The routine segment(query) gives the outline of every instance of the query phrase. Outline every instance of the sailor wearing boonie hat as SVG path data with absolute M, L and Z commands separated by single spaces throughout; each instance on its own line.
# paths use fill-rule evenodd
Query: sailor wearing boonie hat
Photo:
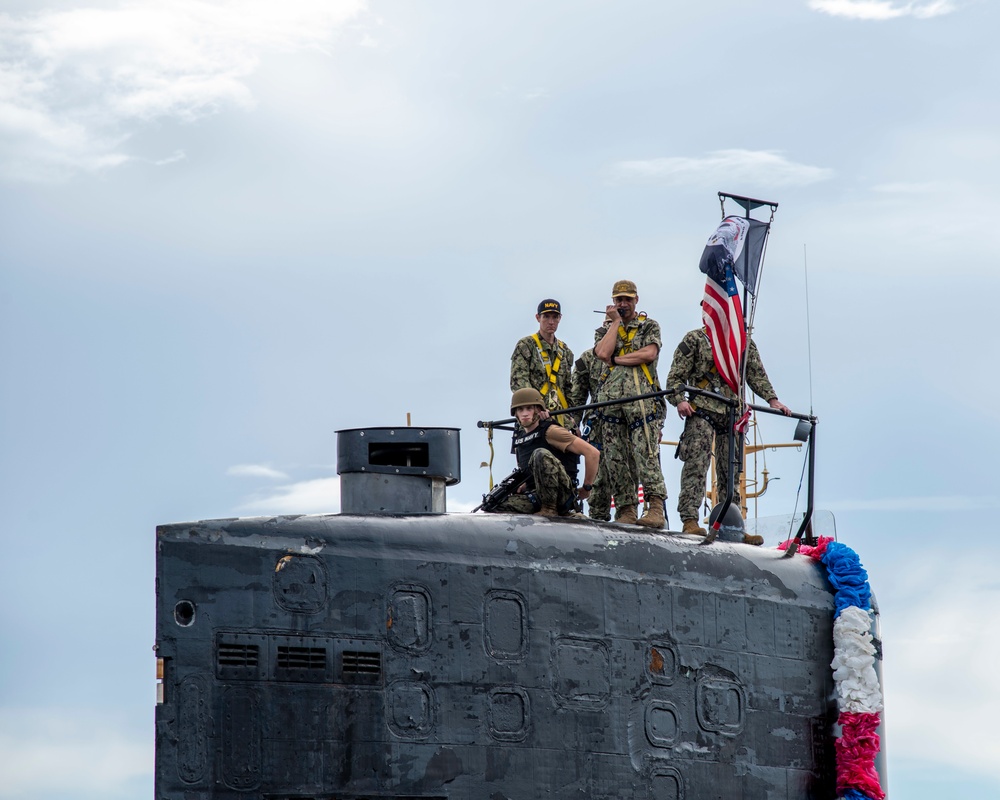
M 664 504 L 666 489 L 659 461 L 659 443 L 665 415 L 665 402 L 660 398 L 629 401 L 600 411 L 604 434 L 604 452 L 612 495 L 619 497 L 634 496 L 635 482 L 643 485 L 648 508 L 637 523 L 652 528 L 663 528 L 665 524 Z M 606 331 L 595 333 L 595 355 L 608 366 L 598 400 L 624 400 L 660 390 L 656 369 L 662 342 L 659 324 L 636 310 L 639 297 L 636 285 L 632 280 L 618 280 L 612 286 L 612 303 L 605 310 L 611 322 Z M 636 506 L 626 505 L 616 508 L 616 520 L 625 523 L 636 523 Z

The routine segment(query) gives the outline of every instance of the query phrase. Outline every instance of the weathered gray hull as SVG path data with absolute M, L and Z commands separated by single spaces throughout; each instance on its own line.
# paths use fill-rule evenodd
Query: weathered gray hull
M 694 537 L 640 533 L 638 528 L 516 516 L 515 515 L 321 516 L 226 520 L 162 526 L 157 531 L 157 649 L 164 662 L 163 701 L 157 708 L 156 797 L 182 800 L 217 798 L 451 798 L 529 800 L 536 798 L 650 798 L 833 798 L 834 790 L 832 643 L 833 596 L 821 568 L 805 557 L 783 559 L 778 551 L 720 542 L 701 548 Z

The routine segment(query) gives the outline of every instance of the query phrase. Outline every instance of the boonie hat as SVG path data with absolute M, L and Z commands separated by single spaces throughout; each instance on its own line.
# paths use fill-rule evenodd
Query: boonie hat
M 618 280 L 613 286 L 611 294 L 612 298 L 620 296 L 626 296 L 634 298 L 638 297 L 636 284 L 632 281 L 628 280 Z
M 538 314 L 547 313 L 547 312 L 552 313 L 561 314 L 561 305 L 557 300 L 551 299 L 545 299 L 539 303 L 537 311 Z

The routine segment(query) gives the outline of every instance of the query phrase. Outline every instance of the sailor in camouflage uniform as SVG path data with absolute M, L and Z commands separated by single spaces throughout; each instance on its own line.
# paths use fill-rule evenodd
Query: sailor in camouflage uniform
M 599 410 L 604 434 L 604 448 L 611 493 L 616 499 L 616 521 L 661 529 L 665 524 L 664 505 L 666 490 L 659 459 L 659 443 L 665 415 L 662 397 L 633 401 Z M 621 400 L 659 390 L 656 366 L 662 343 L 659 324 L 644 314 L 636 314 L 638 298 L 636 284 L 628 280 L 615 282 L 612 291 L 613 304 L 607 307 L 606 312 L 612 322 L 605 332 L 595 334 L 595 355 L 609 367 L 599 394 L 598 400 Z M 617 502 L 617 498 L 632 498 L 637 481 L 643 485 L 648 507 L 640 520 L 636 520 L 636 506 Z
M 574 428 L 574 420 L 570 415 L 556 414 L 562 409 L 569 407 L 567 399 L 571 388 L 571 373 L 574 357 L 572 350 L 555 336 L 562 315 L 560 303 L 552 298 L 539 302 L 535 319 L 539 324 L 539 332 L 518 340 L 511 357 L 510 380 L 510 391 L 528 387 L 538 390 L 543 397 L 546 410 L 556 415 L 557 424 L 570 429 Z
M 609 373 L 608 367 L 595 356 L 593 349 L 589 349 L 576 361 L 569 398 L 570 408 L 597 401 L 603 380 Z M 610 505 L 611 501 L 610 482 L 607 472 L 608 459 L 602 457 L 592 493 L 588 501 L 588 513 L 593 520 L 610 521 Z M 581 436 L 603 453 L 603 425 L 597 409 L 586 412 L 581 427 Z M 634 475 L 631 479 L 631 494 L 615 498 L 618 504 L 635 507 L 638 503 Z M 604 324 L 594 332 L 603 337 L 611 321 L 607 318 Z
M 715 365 L 710 341 L 704 327 L 687 333 L 675 350 L 665 388 L 675 391 L 667 395 L 670 403 L 676 406 L 680 417 L 686 421 L 676 454 L 683 462 L 678 508 L 683 525 L 682 532 L 704 535 L 707 531 L 698 524 L 699 507 L 705 495 L 706 476 L 710 465 L 714 437 L 717 487 L 723 492 L 728 485 L 727 405 L 713 398 L 701 396 L 688 399 L 679 388 L 686 383 L 731 399 L 736 396 L 720 375 Z M 750 339 L 746 355 L 746 384 L 773 408 L 787 414 L 792 413 L 778 398 L 765 370 L 755 343 Z M 763 544 L 762 536 L 744 535 L 744 541 L 751 544 Z M 737 438 L 737 458 L 742 461 L 742 440 Z M 739 505 L 738 487 L 733 503 Z
M 534 514 L 542 516 L 582 516 L 576 510 L 577 500 L 582 501 L 589 498 L 599 468 L 600 452 L 590 444 L 549 419 L 542 420 L 544 401 L 537 389 L 523 388 L 514 392 L 511 401 L 511 414 L 517 418 L 519 428 L 514 440 L 518 468 L 528 470 L 530 477 L 517 493 L 506 498 L 496 507 L 495 512 Z M 576 486 L 579 456 L 584 457 L 585 467 L 583 486 L 578 490 Z

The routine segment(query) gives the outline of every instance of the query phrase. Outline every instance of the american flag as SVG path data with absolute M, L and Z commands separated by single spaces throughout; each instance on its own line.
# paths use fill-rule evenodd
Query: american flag
M 703 318 L 711 346 L 715 365 L 720 375 L 733 392 L 739 394 L 741 361 L 746 345 L 746 335 L 742 307 L 731 265 L 726 265 L 724 282 L 720 284 L 710 275 L 706 278 L 705 294 L 702 306 Z
M 733 392 L 739 394 L 741 381 L 740 374 L 742 359 L 747 344 L 743 311 L 734 275 L 745 283 L 749 292 L 755 292 L 758 271 L 768 224 L 756 220 L 727 216 L 709 238 L 698 267 L 706 276 L 705 297 L 702 305 L 704 322 L 712 348 L 714 362 L 720 375 Z

